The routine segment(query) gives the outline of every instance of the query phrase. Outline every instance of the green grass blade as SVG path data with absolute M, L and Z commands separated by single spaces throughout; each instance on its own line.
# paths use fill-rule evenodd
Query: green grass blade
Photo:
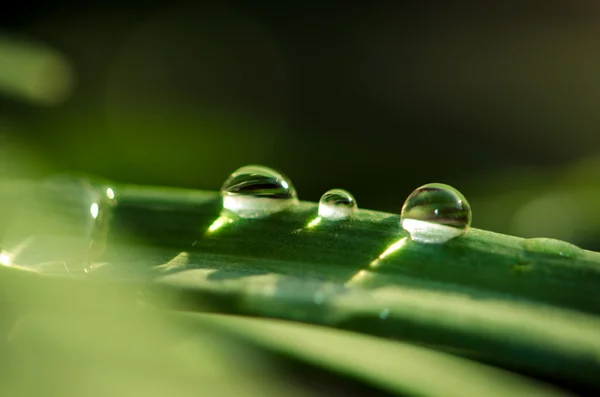
M 472 228 L 467 235 L 444 244 L 422 244 L 411 242 L 399 225 L 399 215 L 362 210 L 349 222 L 322 222 L 310 228 L 316 217 L 316 204 L 303 202 L 292 211 L 257 220 L 236 220 L 210 231 L 220 220 L 220 199 L 216 193 L 134 187 L 121 189 L 112 233 L 115 245 L 122 243 L 147 260 L 137 261 L 143 269 L 165 264 L 172 271 L 198 267 L 227 268 L 250 274 L 264 272 L 356 285 L 368 283 L 370 288 L 388 285 L 404 285 L 409 279 L 436 289 L 442 284 L 455 288 L 507 295 L 514 299 L 525 299 L 597 314 L 600 310 L 600 295 L 596 293 L 600 285 L 600 253 L 582 250 L 579 255 L 561 255 L 562 246 L 541 242 L 534 252 L 524 249 L 527 240 Z
M 358 334 L 280 321 L 226 316 L 187 315 L 183 317 L 199 324 L 209 324 L 226 333 L 236 335 L 244 340 L 252 341 L 262 347 L 289 355 L 298 359 L 307 361 L 324 369 L 354 377 L 400 395 L 423 396 L 488 396 L 492 397 L 525 395 L 530 396 L 555 396 L 564 395 L 562 392 L 520 376 L 479 364 L 447 354 L 405 343 L 388 341 Z

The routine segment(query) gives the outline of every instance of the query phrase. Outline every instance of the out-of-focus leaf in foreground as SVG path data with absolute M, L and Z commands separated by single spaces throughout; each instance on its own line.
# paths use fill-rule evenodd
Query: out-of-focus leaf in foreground
M 422 347 L 321 327 L 272 320 L 169 312 L 148 307 L 153 300 L 152 286 L 147 284 L 124 285 L 41 278 L 34 273 L 20 274 L 13 269 L 2 268 L 4 293 L 3 323 L 4 327 L 2 389 L 11 395 L 96 396 L 120 395 L 127 396 L 201 395 L 222 396 L 315 395 L 315 390 L 303 387 L 294 377 L 269 362 L 273 354 L 314 366 L 320 372 L 346 377 L 365 384 L 380 395 L 475 396 L 481 395 L 500 396 L 524 395 L 559 396 L 565 393 L 526 378 Z
M 275 370 L 258 351 L 233 338 L 199 325 L 187 326 L 171 316 L 145 307 L 140 301 L 141 290 L 85 283 L 83 287 L 72 281 L 59 279 L 43 280 L 28 274 L 15 276 L 13 269 L 2 268 L 3 282 L 2 323 L 3 333 L 0 387 L 5 395 L 22 396 L 191 396 L 203 395 L 220 396 L 255 396 L 306 395 L 299 387 L 279 379 Z
M 444 396 L 503 396 L 524 395 L 557 396 L 563 393 L 526 378 L 422 347 L 332 329 L 272 320 L 239 318 L 233 317 L 199 317 L 196 322 L 208 321 L 219 328 L 227 330 L 268 349 L 279 351 L 296 358 L 308 361 L 326 370 L 344 373 L 393 392 L 409 395 Z

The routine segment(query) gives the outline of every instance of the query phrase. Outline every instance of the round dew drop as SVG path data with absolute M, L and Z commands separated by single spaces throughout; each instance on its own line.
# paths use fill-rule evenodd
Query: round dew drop
M 352 195 L 348 191 L 341 189 L 333 189 L 326 192 L 321 198 L 319 202 L 318 213 L 319 216 L 329 220 L 342 220 L 351 217 L 358 209 L 356 201 Z
M 290 180 L 279 172 L 267 167 L 256 165 L 250 165 L 239 168 L 230 175 L 221 188 L 221 195 L 223 199 L 223 208 L 242 218 L 259 218 L 285 210 L 298 203 L 297 193 Z
M 410 235 L 412 240 L 424 243 L 444 243 L 467 232 L 470 226 L 472 215 L 470 206 L 466 199 L 459 191 L 448 185 L 437 183 L 432 183 L 420 187 L 411 193 L 404 203 L 401 213 L 401 225 Z

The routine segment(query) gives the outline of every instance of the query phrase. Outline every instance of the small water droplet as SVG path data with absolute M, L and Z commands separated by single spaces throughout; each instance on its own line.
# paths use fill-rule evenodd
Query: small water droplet
M 411 236 L 412 240 L 425 243 L 444 243 L 467 232 L 471 223 L 471 207 L 465 198 L 459 191 L 448 185 L 437 183 L 432 183 L 420 187 L 411 193 L 404 203 L 401 213 L 401 225 Z
M 583 254 L 583 250 L 580 248 L 572 244 L 565 241 L 548 238 L 531 238 L 523 240 L 523 246 L 527 253 L 540 255 L 557 256 L 567 258 L 573 258 Z
M 350 218 L 357 210 L 357 204 L 355 199 L 348 191 L 341 189 L 333 189 L 326 192 L 321 198 L 319 202 L 318 213 L 319 216 L 329 220 L 340 220 Z
M 298 203 L 297 194 L 290 180 L 278 172 L 267 167 L 256 165 L 248 165 L 240 168 L 231 174 L 220 189 L 223 200 L 223 208 L 243 218 L 259 218 L 285 210 Z

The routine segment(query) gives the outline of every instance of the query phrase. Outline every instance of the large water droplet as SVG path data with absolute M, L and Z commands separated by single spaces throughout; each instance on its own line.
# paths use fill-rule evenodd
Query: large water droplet
M 432 183 L 420 187 L 411 193 L 404 203 L 401 213 L 401 225 L 411 236 L 412 240 L 425 243 L 442 243 L 466 233 L 470 226 L 471 220 L 471 208 L 464 196 L 451 186 L 438 183 Z
M 583 254 L 583 250 L 580 248 L 568 242 L 549 238 L 532 238 L 523 240 L 523 246 L 528 254 L 551 256 L 555 256 L 567 258 L 573 258 Z
M 267 167 L 256 165 L 248 165 L 240 168 L 231 174 L 221 188 L 221 194 L 223 198 L 223 208 L 243 218 L 259 218 L 285 210 L 298 203 L 297 194 L 290 180 L 278 172 Z
M 341 189 L 333 189 L 326 192 L 321 198 L 319 202 L 318 213 L 319 216 L 330 220 L 340 220 L 348 218 L 357 211 L 357 204 L 355 199 L 348 191 Z
M 11 204 L 13 215 L 7 224 L 2 237 L 2 262 L 10 261 L 10 265 L 28 267 L 41 272 L 51 269 L 65 268 L 75 272 L 81 271 L 100 256 L 104 252 L 113 207 L 116 201 L 114 191 L 99 181 L 73 176 L 55 176 L 39 182 L 29 182 L 30 188 L 21 194 L 19 201 Z M 39 267 L 47 263 L 59 265 Z

